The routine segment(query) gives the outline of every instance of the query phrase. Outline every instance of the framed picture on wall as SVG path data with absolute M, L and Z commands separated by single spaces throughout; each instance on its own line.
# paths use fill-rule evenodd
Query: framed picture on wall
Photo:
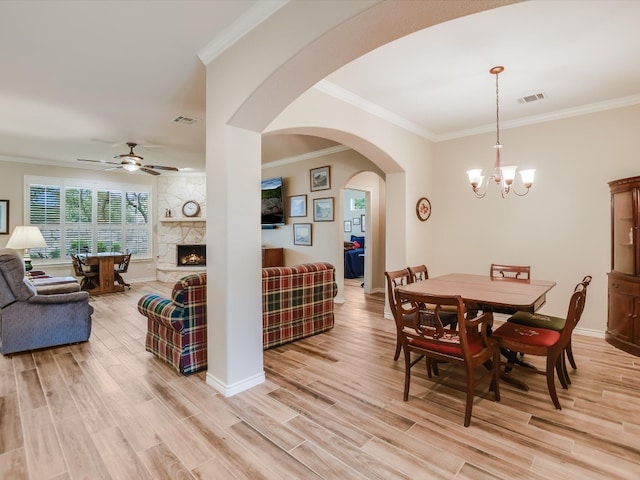
M 316 168 L 310 170 L 310 189 L 313 193 L 313 191 L 327 190 L 331 188 L 330 175 L 330 166 L 325 166 Z
M 312 246 L 312 223 L 294 223 L 293 226 L 294 241 L 294 245 Z
M 301 194 L 303 195 L 290 196 L 289 213 L 290 217 L 307 217 L 307 194 Z
M 344 232 L 351 232 L 352 230 L 352 226 L 351 221 L 347 220 L 345 220 L 344 223 Z
M 360 225 L 360 218 L 356 217 L 357 218 L 353 218 L 353 225 Z
M 360 218 L 361 226 L 361 231 L 364 232 L 365 230 L 365 222 L 366 218 L 365 215 L 361 215 L 361 220 Z
M 0 200 L 0 234 L 9 234 L 9 200 Z
M 318 222 L 325 221 L 334 221 L 334 197 L 329 197 L 327 198 L 322 198 L 314 199 L 313 203 L 314 205 L 314 211 L 313 215 L 314 221 Z

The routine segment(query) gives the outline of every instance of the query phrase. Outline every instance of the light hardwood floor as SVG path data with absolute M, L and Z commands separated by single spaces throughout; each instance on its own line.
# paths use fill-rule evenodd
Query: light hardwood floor
M 365 295 L 358 284 L 346 287 L 346 304 L 336 306 L 336 326 L 332 331 L 264 352 L 266 383 L 226 399 L 204 383 L 204 373 L 182 377 L 144 350 L 145 319 L 136 312 L 136 301 L 145 292 L 169 293 L 171 285 L 144 282 L 123 293 L 94 297 L 93 333 L 87 343 L 0 358 L 0 479 L 8 479 L 259 479 L 595 479 L 640 479 L 640 360 L 614 349 L 600 339 L 574 337 L 574 350 L 579 370 L 570 374 L 573 383 L 568 391 L 560 391 L 561 411 L 553 409 L 543 376 L 528 375 L 529 393 L 501 383 L 502 402 L 492 402 L 485 387 L 475 399 L 471 427 L 463 428 L 464 399 L 462 370 L 443 364 L 437 382 L 426 378 L 426 368 L 414 368 L 409 402 L 402 402 L 403 361 L 394 362 L 395 330 L 391 321 L 383 318 L 383 295 Z

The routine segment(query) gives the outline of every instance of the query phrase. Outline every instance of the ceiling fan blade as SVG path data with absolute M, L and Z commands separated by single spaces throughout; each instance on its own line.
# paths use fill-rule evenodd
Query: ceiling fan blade
M 114 162 L 102 160 L 85 159 L 79 158 L 76 160 L 86 162 L 101 163 L 106 164 L 119 165 L 119 163 L 118 162 Z
M 156 165 L 144 165 L 144 168 L 160 170 L 175 171 L 179 171 L 179 169 L 175 167 L 162 166 Z
M 143 167 L 141 167 L 140 170 L 153 175 L 160 175 L 160 173 L 150 169 L 145 166 Z
M 120 166 L 119 164 L 118 166 L 106 168 L 104 171 L 111 171 L 116 170 L 122 168 L 121 164 Z

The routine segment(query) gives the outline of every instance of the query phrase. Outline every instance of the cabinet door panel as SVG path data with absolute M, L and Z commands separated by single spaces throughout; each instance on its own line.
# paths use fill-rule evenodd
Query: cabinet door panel
M 630 341 L 632 337 L 633 327 L 634 303 L 636 303 L 635 299 L 631 296 L 609 291 L 608 306 L 609 310 L 608 315 L 608 326 L 607 331 L 612 335 L 622 340 Z
M 613 206 L 612 239 L 612 259 L 613 263 L 612 267 L 614 271 L 634 275 L 635 273 L 635 241 L 633 196 L 631 190 L 614 193 L 611 201 Z

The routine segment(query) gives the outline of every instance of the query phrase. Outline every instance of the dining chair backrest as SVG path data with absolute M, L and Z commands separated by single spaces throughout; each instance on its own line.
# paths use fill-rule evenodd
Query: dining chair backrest
M 78 255 L 72 254 L 71 255 L 72 263 L 74 270 L 75 275 L 78 276 L 82 277 L 84 276 L 84 272 L 83 270 L 81 261 Z
M 411 283 L 428 279 L 429 278 L 428 271 L 426 265 L 421 265 L 417 266 L 408 267 L 409 275 L 409 282 Z
M 410 284 L 410 274 L 407 268 L 399 270 L 385 272 L 385 276 L 387 281 L 387 290 L 389 307 L 393 315 L 396 326 L 396 348 L 394 356 L 394 361 L 398 359 L 400 354 L 401 346 L 400 332 L 404 326 L 398 312 L 396 297 L 396 287 Z
M 128 272 L 128 268 L 132 253 L 128 253 L 123 256 L 121 262 L 116 266 L 116 270 L 120 273 L 126 273 Z
M 564 347 L 570 342 L 572 333 L 581 318 L 586 302 L 587 285 L 581 281 L 576 286 L 570 300 L 565 325 L 561 332 L 561 337 L 560 342 Z
M 520 280 L 529 280 L 531 267 L 529 266 L 513 265 L 491 264 L 490 271 L 490 278 L 497 280 L 501 279 Z
M 397 305 L 396 299 L 395 290 L 398 286 L 402 286 L 410 284 L 410 277 L 409 270 L 405 268 L 400 270 L 390 271 L 385 272 L 385 276 L 387 280 L 387 290 L 388 296 L 389 306 L 395 318 L 395 314 Z

